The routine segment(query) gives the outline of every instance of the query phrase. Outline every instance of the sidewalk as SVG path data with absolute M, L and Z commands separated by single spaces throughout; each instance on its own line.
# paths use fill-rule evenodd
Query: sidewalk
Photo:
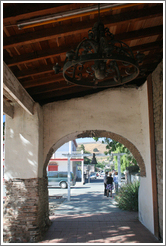
M 138 212 L 133 212 L 123 211 L 119 209 L 116 205 L 114 198 L 107 197 L 103 196 L 103 192 L 99 191 L 95 192 L 92 189 L 85 194 L 76 194 L 72 195 L 70 202 L 65 199 L 58 204 L 51 208 L 51 214 L 50 218 L 52 222 L 52 224 L 47 232 L 44 236 L 43 241 L 38 243 L 71 243 L 75 244 L 80 243 L 149 243 L 160 243 L 155 238 L 138 220 Z M 53 205 L 53 199 L 52 202 Z

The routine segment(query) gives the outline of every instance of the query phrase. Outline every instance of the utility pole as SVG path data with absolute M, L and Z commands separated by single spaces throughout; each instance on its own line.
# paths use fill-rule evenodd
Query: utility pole
M 121 170 L 120 157 L 121 156 L 125 155 L 127 153 L 112 153 L 113 156 L 117 156 L 118 160 L 118 185 L 121 186 Z
M 82 163 L 82 181 L 81 179 L 82 182 L 82 186 L 84 183 L 84 160 L 80 163 Z M 81 156 L 83 159 L 83 150 L 81 150 Z
M 67 156 L 68 160 L 68 201 L 70 201 L 70 161 L 71 157 L 76 157 L 80 156 L 80 154 L 74 153 L 69 153 L 67 154 L 63 154 L 61 155 Z M 84 157 L 85 156 L 90 156 L 90 154 L 83 154 L 82 156 Z

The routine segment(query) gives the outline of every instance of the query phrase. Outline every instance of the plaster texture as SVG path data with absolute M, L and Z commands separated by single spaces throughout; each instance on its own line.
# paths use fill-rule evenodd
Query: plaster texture
M 149 118 L 147 98 L 147 82 L 146 82 L 140 95 L 140 109 L 143 116 L 141 120 L 141 130 L 144 137 L 143 143 L 143 147 L 141 151 L 142 156 L 144 157 L 144 161 L 146 165 L 146 179 L 145 177 L 141 177 L 140 183 L 139 194 L 139 218 L 142 223 L 153 233 L 154 233 L 154 229 L 153 210 L 153 198 L 152 189 L 151 168 L 151 164 L 150 149 L 150 145 Z
M 47 155 L 52 151 L 54 151 L 66 142 L 77 136 L 79 134 L 85 131 L 94 130 L 103 130 L 115 133 L 127 139 L 134 144 L 142 155 L 143 159 L 146 151 L 144 148 L 145 138 L 143 131 L 145 120 L 143 122 L 144 115 L 141 111 L 141 95 L 145 97 L 145 86 L 143 86 L 139 89 L 132 88 L 110 89 L 90 96 L 52 103 L 43 106 L 44 124 L 44 160 L 46 160 Z
M 148 110 L 147 87 L 146 81 L 145 84 L 138 89 L 132 88 L 109 89 L 90 96 L 86 96 L 86 97 L 51 103 L 43 106 L 44 124 L 44 161 L 45 169 L 52 154 L 57 149 L 64 143 L 76 138 L 80 134 L 90 131 L 93 137 L 93 131 L 103 131 L 115 133 L 130 141 L 137 149 L 140 153 L 145 164 L 146 176 L 141 178 L 141 184 L 139 194 L 139 205 L 140 213 L 139 213 L 141 222 L 153 233 L 154 232 L 153 219 L 152 186 L 150 159 L 149 127 Z
M 13 119 L 6 115 L 6 127 L 5 142 L 5 172 L 4 176 L 5 180 L 16 178 L 20 178 L 25 179 L 42 177 L 43 153 L 43 117 L 41 107 L 37 104 L 35 104 L 34 111 L 34 115 L 31 115 L 28 113 L 17 104 L 13 106 L 15 107 L 14 115 L 14 119 Z
M 139 213 L 141 222 L 153 233 L 153 220 L 152 185 L 150 163 L 149 126 L 148 113 L 147 84 L 146 83 L 138 89 L 134 88 L 120 88 L 108 89 L 98 93 L 83 98 L 79 98 L 63 101 L 55 102 L 45 105 L 41 108 L 38 104 L 35 104 L 33 117 L 15 104 L 15 112 L 13 120 L 6 116 L 6 132 L 5 169 L 5 180 L 17 178 L 27 179 L 32 178 L 41 178 L 46 176 L 46 168 L 53 152 L 66 142 L 73 140 L 78 136 L 87 132 L 89 133 L 89 137 L 95 136 L 95 132 L 101 131 L 106 133 L 100 137 L 107 136 L 107 133 L 112 133 L 131 143 L 137 150 L 145 164 L 145 173 L 146 177 L 141 177 L 141 184 L 139 194 Z

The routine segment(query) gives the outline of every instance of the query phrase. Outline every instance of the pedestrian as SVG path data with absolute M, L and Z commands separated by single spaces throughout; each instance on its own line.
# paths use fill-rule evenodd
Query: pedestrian
M 112 176 L 114 179 L 115 172 L 114 168 L 112 171 Z
M 108 195 L 107 194 L 106 187 L 107 186 L 106 182 L 108 174 L 108 172 L 105 172 L 104 181 L 104 196 Z
M 115 172 L 115 174 L 113 180 L 115 187 L 115 191 L 117 194 L 118 190 L 118 172 Z
M 106 186 L 107 194 L 107 198 L 109 195 L 109 191 L 110 193 L 110 197 L 112 197 L 113 182 L 112 174 L 113 173 L 109 172 L 109 175 L 106 180 Z

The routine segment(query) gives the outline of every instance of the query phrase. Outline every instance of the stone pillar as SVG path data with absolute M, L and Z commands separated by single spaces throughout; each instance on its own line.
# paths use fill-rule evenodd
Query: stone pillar
M 4 242 L 19 243 L 36 242 L 42 239 L 43 233 L 47 230 L 50 223 L 49 218 L 48 203 L 48 199 L 47 178 L 25 179 L 18 179 L 16 178 L 5 182 L 6 188 L 6 199 L 4 207 L 4 226 L 3 230 L 4 236 Z
M 5 161 L 5 172 L 6 198 L 4 206 L 4 217 L 3 238 L 4 242 L 21 243 L 31 242 L 36 242 L 42 239 L 42 235 L 47 229 L 50 223 L 49 218 L 47 179 L 48 178 L 43 176 L 43 121 L 42 110 L 38 104 L 36 104 L 34 110 L 34 115 L 30 115 L 17 105 L 14 106 L 15 110 L 14 118 L 12 119 L 6 116 Z

